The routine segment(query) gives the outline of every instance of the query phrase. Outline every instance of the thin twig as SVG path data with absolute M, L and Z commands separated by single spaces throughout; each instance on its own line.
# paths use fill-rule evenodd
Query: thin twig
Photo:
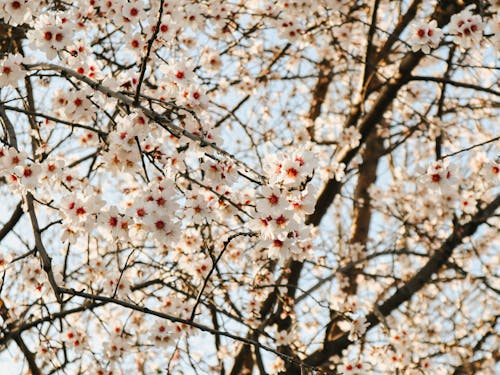
M 223 248 L 215 260 L 212 260 L 213 263 L 211 268 L 204 280 L 204 282 L 198 294 L 190 316 L 189 320 L 193 322 L 196 312 L 196 310 L 201 300 L 201 297 L 205 289 L 212 274 L 225 251 L 232 240 L 240 236 L 253 236 L 253 233 L 238 233 L 230 236 L 223 244 Z
M 58 289 L 60 293 L 76 296 L 87 299 L 115 304 L 126 308 L 165 319 L 175 323 L 185 324 L 201 331 L 209 333 L 213 335 L 219 335 L 268 351 L 278 356 L 284 360 L 295 364 L 299 366 L 304 366 L 315 370 L 315 366 L 309 366 L 294 358 L 278 351 L 257 341 L 236 335 L 226 331 L 220 331 L 192 321 L 164 313 L 121 300 L 114 298 L 97 295 L 62 287 Z
M 22 202 L 21 200 L 17 205 L 9 220 L 8 220 L 0 230 L 0 242 L 4 239 L 7 234 L 13 229 L 23 215 Z
M 139 99 L 141 88 L 144 78 L 147 67 L 147 62 L 151 53 L 152 47 L 156 39 L 160 29 L 162 16 L 163 12 L 164 0 L 160 0 L 160 4 L 158 18 L 153 34 L 148 42 L 147 50 L 146 54 L 143 59 L 141 69 L 140 75 L 135 95 L 134 101 L 137 105 L 139 103 Z
M 470 150 L 487 144 L 495 142 L 499 140 L 500 140 L 500 135 L 489 140 L 476 144 L 470 146 L 466 148 L 446 155 L 441 158 L 444 159 Z
M 71 69 L 54 64 L 48 63 L 37 63 L 33 64 L 23 64 L 24 68 L 28 70 L 51 70 L 60 72 L 69 77 L 72 77 L 87 84 L 93 89 L 105 94 L 106 96 L 115 98 L 127 106 L 134 108 L 143 112 L 148 117 L 154 121 L 166 130 L 178 137 L 183 136 L 196 142 L 202 147 L 208 147 L 227 158 L 231 160 L 238 166 L 254 175 L 260 184 L 265 184 L 267 181 L 266 177 L 262 175 L 246 164 L 238 159 L 233 155 L 217 146 L 216 143 L 194 134 L 177 125 L 173 124 L 171 120 L 167 117 L 149 109 L 136 102 L 124 94 L 114 91 L 107 87 L 102 85 L 86 76 L 82 75 Z M 194 112 L 190 111 L 191 115 L 195 116 Z M 185 110 L 184 108 L 179 107 L 180 109 Z
M 33 200 L 34 202 L 33 196 L 30 192 L 26 194 L 26 199 L 28 208 L 28 212 L 31 220 L 33 232 L 35 240 L 35 246 L 37 251 L 40 255 L 42 262 L 42 267 L 46 273 L 50 284 L 55 294 L 56 298 L 59 303 L 63 302 L 58 285 L 57 284 L 54 277 L 52 267 L 52 258 L 48 254 L 46 250 L 41 237 L 41 233 L 36 215 Z

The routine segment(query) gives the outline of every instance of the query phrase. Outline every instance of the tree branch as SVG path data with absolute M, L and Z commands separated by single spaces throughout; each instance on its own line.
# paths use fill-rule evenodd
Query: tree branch
M 37 251 L 40 255 L 42 263 L 42 267 L 47 275 L 50 284 L 55 294 L 57 301 L 62 304 L 63 302 L 60 290 L 55 280 L 52 268 L 52 258 L 48 254 L 46 250 L 41 237 L 41 233 L 36 215 L 33 201 L 34 201 L 33 195 L 30 193 L 26 193 L 26 198 L 28 210 L 29 215 L 31 220 L 33 232 L 35 240 L 35 247 Z
M 233 155 L 217 146 L 214 142 L 208 140 L 203 137 L 194 134 L 177 125 L 173 124 L 169 118 L 143 106 L 127 96 L 119 92 L 116 92 L 85 76 L 78 73 L 71 69 L 54 64 L 48 63 L 38 63 L 36 64 L 24 64 L 25 68 L 29 70 L 51 70 L 60 72 L 67 76 L 72 77 L 89 85 L 93 89 L 98 91 L 109 97 L 113 97 L 122 103 L 132 108 L 135 108 L 143 112 L 146 116 L 177 137 L 183 136 L 196 142 L 202 147 L 208 147 L 229 159 L 242 168 L 256 177 L 260 183 L 266 183 L 265 177 L 238 159 Z M 168 103 L 169 105 L 185 111 L 191 114 L 197 119 L 196 114 L 192 111 L 188 109 Z
M 0 243 L 7 235 L 15 226 L 23 215 L 22 202 L 22 201 L 17 204 L 17 205 L 9 220 L 8 220 L 0 230 Z
M 370 324 L 369 329 L 377 326 L 380 322 L 379 316 L 387 316 L 402 305 L 405 302 L 411 299 L 413 295 L 428 283 L 432 276 L 439 271 L 442 266 L 446 263 L 452 254 L 454 249 L 461 244 L 463 239 L 474 234 L 478 227 L 494 214 L 496 210 L 500 205 L 500 194 L 492 201 L 474 215 L 470 221 L 465 224 L 455 227 L 453 231 L 441 246 L 421 269 L 416 274 L 381 305 L 374 308 L 373 312 L 367 316 L 367 320 Z M 331 356 L 338 355 L 352 343 L 348 338 L 348 333 L 331 342 L 325 341 L 322 349 L 318 350 L 307 357 L 304 362 L 312 366 L 318 366 L 328 360 Z M 290 372 L 290 374 L 299 374 L 299 372 Z
M 493 89 L 474 84 L 464 82 L 456 81 L 452 79 L 444 77 L 423 76 L 417 75 L 412 75 L 409 80 L 412 81 L 418 81 L 433 82 L 447 84 L 454 86 L 459 87 L 480 91 L 500 97 L 500 92 Z

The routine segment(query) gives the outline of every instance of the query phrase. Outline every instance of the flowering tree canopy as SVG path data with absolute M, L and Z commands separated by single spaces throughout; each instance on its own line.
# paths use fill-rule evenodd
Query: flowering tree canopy
M 178 0 L 84 0 L 64 1 L 0 0 L 0 190 L 0 369 L 9 373 L 30 374 L 492 374 L 499 370 L 500 290 L 499 194 L 500 2 L 493 0 L 302 0 Z

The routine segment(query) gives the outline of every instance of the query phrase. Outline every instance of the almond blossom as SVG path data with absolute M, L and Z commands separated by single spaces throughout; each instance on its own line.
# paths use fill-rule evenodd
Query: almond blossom
M 423 53 L 429 54 L 431 48 L 437 48 L 443 35 L 443 31 L 437 27 L 437 23 L 436 20 L 433 20 L 429 22 L 422 21 L 413 25 L 412 28 L 412 36 L 410 42 L 412 46 L 412 50 L 415 52 L 421 49 Z
M 483 30 L 485 26 L 480 15 L 474 15 L 471 11 L 472 7 L 468 7 L 458 14 L 452 15 L 450 23 L 450 31 L 454 36 L 455 43 L 463 48 L 469 48 L 478 45 L 483 36 Z
M 484 176 L 485 182 L 494 186 L 499 183 L 500 179 L 500 163 L 499 163 L 495 161 L 490 161 L 483 164 L 480 173 Z
M 454 187 L 458 184 L 459 180 L 454 167 L 440 161 L 436 161 L 430 165 L 427 169 L 425 178 L 422 178 L 422 181 L 425 182 L 426 186 L 434 189 L 438 190 L 443 193 L 451 192 Z
M 43 14 L 37 18 L 34 29 L 28 32 L 28 37 L 34 47 L 45 53 L 48 59 L 54 59 L 59 51 L 71 44 L 73 36 L 74 30 L 68 18 L 55 16 L 48 14 Z
M 22 79 L 26 76 L 26 72 L 21 65 L 24 59 L 20 54 L 13 54 L 15 55 L 10 55 L 0 61 L 0 85 L 4 86 L 8 86 L 17 87 L 18 81 Z
M 340 328 L 345 331 L 349 331 L 348 339 L 352 341 L 358 340 L 359 338 L 363 336 L 369 326 L 369 324 L 364 316 L 355 316 L 354 318 L 348 321 L 345 320 L 340 322 L 339 323 Z
M 33 14 L 36 9 L 36 2 L 29 1 L 25 0 L 0 0 L 0 17 L 4 19 L 11 25 L 20 25 L 29 21 L 30 21 Z

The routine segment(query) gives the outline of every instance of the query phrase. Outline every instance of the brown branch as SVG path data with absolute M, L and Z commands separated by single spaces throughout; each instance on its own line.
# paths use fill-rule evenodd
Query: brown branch
M 10 218 L 4 225 L 0 230 L 0 243 L 7 235 L 15 226 L 23 215 L 22 202 L 19 202 L 16 207 Z
M 379 123 L 387 109 L 396 97 L 401 87 L 407 82 L 414 67 L 416 67 L 423 56 L 422 52 L 414 53 L 409 51 L 402 60 L 396 75 L 388 81 L 381 91 L 370 110 L 363 118 L 358 126 L 358 130 L 361 135 L 360 144 L 354 148 L 345 148 L 341 150 L 338 156 L 339 162 L 343 163 L 347 166 L 356 155 L 377 123 Z M 333 178 L 326 183 L 317 200 L 314 212 L 307 218 L 306 223 L 318 226 L 321 222 L 328 209 L 334 200 L 335 196 L 339 194 L 343 184 Z M 293 261 L 289 267 L 291 270 L 288 280 L 291 285 L 296 286 L 304 263 Z M 361 115 L 361 103 L 353 107 L 344 127 L 354 126 Z M 292 286 L 287 289 L 288 295 L 293 297 L 296 289 Z M 289 367 L 286 371 L 301 371 L 297 368 L 293 369 Z
M 390 35 L 389 36 L 383 46 L 377 52 L 377 56 L 374 62 L 376 64 L 387 57 L 391 49 L 396 41 L 398 41 L 401 34 L 415 17 L 419 6 L 422 0 L 414 0 L 408 8 L 405 14 L 401 18 Z
M 498 137 L 495 137 L 486 141 L 475 144 L 468 147 L 455 152 L 450 153 L 443 156 L 442 159 L 444 159 L 473 149 L 487 144 L 495 142 L 499 140 L 500 140 L 500 136 L 496 136 Z
M 210 270 L 204 280 L 202 287 L 199 292 L 196 298 L 189 320 L 192 321 L 194 320 L 196 314 L 196 310 L 201 301 L 201 298 L 210 278 L 218 263 L 222 257 L 232 240 L 238 237 L 243 236 L 253 236 L 253 233 L 237 233 L 232 235 L 223 243 L 223 247 L 216 259 L 212 259 L 212 266 Z
M 251 346 L 245 343 L 239 350 L 237 355 L 234 361 L 233 366 L 231 370 L 230 375 L 249 375 L 253 373 L 254 361 L 252 354 Z M 248 336 L 252 338 L 255 335 Z
M 125 308 L 161 318 L 176 323 L 185 324 L 199 330 L 210 334 L 223 336 L 242 343 L 248 346 L 262 349 L 278 356 L 288 362 L 292 362 L 299 366 L 310 367 L 291 357 L 257 341 L 236 335 L 226 331 L 216 330 L 208 326 L 185 319 L 137 305 L 133 303 L 125 301 L 115 298 L 98 295 L 61 287 L 58 291 L 62 294 L 66 294 L 79 297 L 90 300 L 110 303 L 121 306 Z
M 33 116 L 45 118 L 45 119 L 74 127 L 80 128 L 94 132 L 95 132 L 102 136 L 106 136 L 107 134 L 106 132 L 96 128 L 87 125 L 75 123 L 58 118 L 38 112 L 34 112 L 16 107 L 10 106 L 4 106 L 4 109 Z
M 315 141 L 315 128 L 314 121 L 319 117 L 321 113 L 321 109 L 327 95 L 329 86 L 332 81 L 334 75 L 330 60 L 324 59 L 319 63 L 319 67 L 318 78 L 316 84 L 312 92 L 312 99 L 310 109 L 307 117 L 312 122 L 306 129 L 310 136 L 311 140 Z
M 488 337 L 495 334 L 495 327 L 500 317 L 500 316 L 496 315 L 489 323 L 489 327 L 487 331 L 477 342 L 472 349 L 471 358 L 470 360 L 465 362 L 456 368 L 452 375 L 471 375 L 475 374 L 481 370 L 484 360 L 485 362 L 486 357 L 481 358 L 477 360 L 472 359 L 475 354 L 482 349 L 483 345 Z M 500 361 L 500 350 L 497 349 L 492 351 L 492 356 L 495 362 Z
M 86 311 L 98 307 L 105 305 L 102 303 L 89 302 L 81 305 L 81 306 L 51 314 L 42 317 L 28 322 L 12 324 L 13 330 L 4 332 L 2 337 L 0 337 L 0 347 L 6 344 L 17 335 L 32 328 L 36 327 L 41 324 L 48 322 L 52 322 L 58 319 L 63 318 L 69 315 Z
M 423 76 L 417 75 L 413 75 L 410 77 L 410 81 L 416 81 L 433 82 L 447 84 L 457 87 L 465 88 L 477 91 L 480 91 L 500 97 L 500 91 L 495 90 L 491 88 L 485 87 L 479 85 L 463 82 L 453 80 L 449 78 L 443 77 Z
M 417 257 L 427 257 L 427 254 L 406 250 L 388 250 L 384 251 L 370 254 L 355 261 L 350 262 L 344 266 L 337 269 L 332 272 L 327 276 L 321 279 L 315 284 L 305 291 L 299 296 L 295 300 L 296 304 L 311 296 L 311 294 L 320 288 L 326 283 L 333 280 L 339 273 L 347 273 L 360 264 L 381 256 L 392 255 L 411 255 Z
M 31 193 L 26 193 L 26 199 L 28 210 L 29 215 L 31 220 L 33 232 L 35 240 L 35 247 L 41 258 L 42 267 L 47 275 L 50 284 L 55 294 L 57 301 L 62 304 L 63 302 L 61 294 L 59 287 L 56 282 L 53 274 L 52 265 L 52 258 L 48 254 L 46 250 L 41 237 L 41 233 L 35 211 L 34 204 L 34 199 Z
M 374 80 L 375 74 L 371 74 L 376 68 L 376 64 L 374 60 L 375 54 L 375 47 L 373 44 L 374 35 L 375 37 L 378 10 L 380 1 L 378 0 L 373 0 L 373 4 L 371 8 L 371 20 L 367 37 L 367 45 L 365 55 L 364 70 L 362 84 L 365 95 L 370 91 L 369 88 L 370 84 L 377 80 Z
M 12 334 L 12 338 L 16 343 L 25 357 L 28 363 L 28 366 L 32 375 L 40 375 L 42 374 L 36 363 L 35 354 L 29 350 L 21 336 L 21 332 L 17 331 L 16 333 Z M 10 316 L 8 307 L 5 305 L 4 300 L 0 298 L 0 315 L 5 322 L 9 321 L 11 317 Z
M 159 12 L 157 22 L 153 34 L 148 42 L 146 55 L 144 57 L 142 63 L 139 80 L 137 86 L 134 101 L 137 105 L 139 102 L 139 98 L 142 84 L 144 80 L 145 73 L 147 68 L 147 63 L 149 59 L 154 42 L 156 39 L 160 29 L 163 12 L 164 0 L 160 0 L 159 8 Z
M 214 128 L 218 128 L 221 125 L 228 119 L 235 114 L 235 113 L 250 97 L 250 95 L 246 95 L 244 98 L 239 101 L 237 105 L 233 107 L 233 109 L 227 111 L 227 112 L 228 113 L 215 123 Z
M 254 363 L 253 362 L 253 358 L 251 354 L 251 348 L 247 345 L 243 345 L 239 350 L 235 358 L 231 372 L 230 371 L 231 375 L 237 375 L 245 371 L 251 374 Z M 278 290 L 276 287 L 265 300 L 261 305 L 259 313 L 260 317 L 263 319 L 269 315 L 275 305 L 277 297 Z M 276 266 L 276 261 L 270 261 L 266 268 L 270 271 L 273 272 Z M 247 337 L 254 338 L 258 337 L 256 330 L 249 330 Z M 259 327 L 259 329 L 266 327 L 267 322 L 263 322 Z
M 368 191 L 369 187 L 375 183 L 377 176 L 377 169 L 380 158 L 384 155 L 385 151 L 383 145 L 383 138 L 373 131 L 368 137 L 363 155 L 363 161 L 358 170 L 358 181 L 354 192 L 353 211 L 353 222 L 350 243 L 366 246 L 372 217 L 371 198 Z M 350 294 L 355 294 L 357 289 L 356 279 L 357 275 L 356 268 L 353 268 L 352 272 L 347 275 L 349 279 L 349 285 L 345 291 Z
M 33 159 L 36 159 L 37 151 L 40 145 L 41 139 L 39 129 L 39 127 L 34 116 L 30 114 L 27 114 L 28 121 L 30 125 L 32 132 L 31 139 Z M 26 100 L 23 99 L 24 106 L 27 113 L 35 113 L 36 111 L 33 91 L 33 87 L 31 83 L 31 77 L 27 75 L 24 79 L 26 91 Z M 20 45 L 20 50 L 24 57 L 24 53 Z M 40 138 L 38 138 L 34 135 L 37 134 Z
M 369 187 L 375 183 L 377 176 L 377 169 L 380 158 L 384 155 L 383 138 L 373 131 L 368 137 L 363 155 L 363 161 L 358 170 L 358 181 L 354 192 L 353 207 L 353 221 L 351 235 L 349 242 L 351 244 L 358 244 L 366 248 L 372 216 L 371 198 L 368 191 Z M 346 276 L 348 282 L 341 290 L 348 295 L 355 295 L 358 289 L 357 278 L 363 268 L 354 266 L 342 273 Z M 339 320 L 340 322 L 344 318 L 335 312 L 331 312 L 331 319 L 325 331 L 325 338 L 329 341 L 333 341 L 339 335 L 344 334 L 338 325 Z
M 26 38 L 26 33 L 27 29 L 28 29 L 26 25 L 18 26 L 12 26 L 7 24 L 3 22 L 0 22 L 0 53 L 2 56 L 11 53 L 15 53 L 19 52 L 19 48 L 22 39 Z
M 424 54 L 418 53 L 408 53 L 403 59 L 399 69 L 399 73 L 388 81 L 370 110 L 364 117 L 358 127 L 361 137 L 359 146 L 352 148 L 344 148 L 338 155 L 339 163 L 343 163 L 348 166 L 366 140 L 368 136 L 375 126 L 382 119 L 383 115 L 388 107 L 396 97 L 401 87 L 407 82 L 414 67 L 417 66 Z M 326 183 L 317 200 L 314 213 L 307 220 L 309 224 L 319 225 L 335 197 L 341 191 L 342 183 L 332 178 Z M 351 122 L 356 120 L 360 113 L 360 109 L 355 109 L 348 119 L 346 125 L 351 126 Z
M 147 117 L 151 119 L 163 128 L 177 137 L 183 136 L 196 142 L 202 147 L 208 147 L 225 157 L 231 160 L 237 165 L 257 178 L 259 183 L 266 183 L 266 178 L 230 153 L 219 147 L 213 142 L 208 140 L 203 137 L 194 134 L 177 125 L 173 124 L 169 118 L 154 111 L 136 102 L 132 99 L 122 93 L 114 91 L 107 87 L 102 85 L 86 76 L 82 75 L 71 69 L 51 63 L 41 63 L 37 64 L 25 64 L 24 67 L 29 70 L 51 70 L 59 72 L 66 76 L 74 78 L 89 85 L 93 89 L 98 91 L 109 97 L 112 97 L 129 107 L 142 111 Z M 183 107 L 176 106 L 178 109 L 186 111 L 196 117 L 195 113 Z
M 28 363 L 31 375 L 42 375 L 42 373 L 39 367 L 37 366 L 35 353 L 31 352 L 27 346 L 26 345 L 20 334 L 19 334 L 15 336 L 14 335 L 14 340 L 24 355 Z
M 6 113 L 4 104 L 0 101 L 0 118 L 1 118 L 4 125 L 8 140 L 10 146 L 14 147 L 17 151 L 18 146 L 17 142 L 17 138 L 14 127 L 7 114 Z
M 420 52 L 416 53 L 408 52 L 402 60 L 397 74 L 386 83 L 370 110 L 364 117 L 358 127 L 361 136 L 360 145 L 354 149 L 347 148 L 343 149 L 338 156 L 339 162 L 349 165 L 350 161 L 356 156 L 359 150 L 366 140 L 368 136 L 375 126 L 382 118 L 386 110 L 396 97 L 401 87 L 408 82 L 412 71 L 418 64 L 425 54 Z M 318 226 L 337 194 L 339 194 L 343 184 L 333 178 L 328 181 L 320 194 L 316 203 L 314 213 L 307 218 L 306 223 Z M 295 285 L 297 285 L 303 267 L 303 263 L 296 261 L 292 261 L 289 265 L 290 272 L 288 278 L 288 282 L 287 295 L 293 299 L 296 291 Z M 344 128 L 355 125 L 358 121 L 361 115 L 361 102 L 354 106 L 346 121 Z M 441 8 L 436 9 L 436 15 L 440 24 L 447 23 L 453 13 L 461 9 L 459 5 L 455 7 L 451 7 L 448 13 L 441 14 Z M 317 103 L 313 100 L 309 114 L 319 116 L 322 103 Z M 271 294 L 265 302 L 267 306 L 274 305 L 276 298 L 276 292 Z M 290 324 L 289 319 L 286 321 L 279 320 L 278 325 L 279 329 L 285 328 Z M 323 87 L 319 79 L 315 89 Z M 279 317 L 280 308 L 275 315 Z M 315 118 L 309 118 L 314 122 Z
M 287 43 L 280 51 L 276 52 L 271 60 L 264 70 L 263 69 L 260 73 L 256 78 L 258 82 L 263 82 L 267 81 L 268 77 L 267 77 L 271 71 L 272 67 L 285 55 L 287 51 L 292 45 L 291 43 Z
M 442 83 L 441 88 L 440 95 L 438 101 L 437 116 L 441 121 L 443 117 L 443 111 L 446 94 L 446 83 Z M 452 67 L 453 57 L 455 53 L 456 47 L 454 44 L 449 50 L 447 61 L 447 67 L 444 76 L 447 80 L 452 73 Z M 440 160 L 442 157 L 442 139 L 443 137 L 441 132 L 439 132 L 436 137 L 435 142 L 435 148 L 436 160 Z

